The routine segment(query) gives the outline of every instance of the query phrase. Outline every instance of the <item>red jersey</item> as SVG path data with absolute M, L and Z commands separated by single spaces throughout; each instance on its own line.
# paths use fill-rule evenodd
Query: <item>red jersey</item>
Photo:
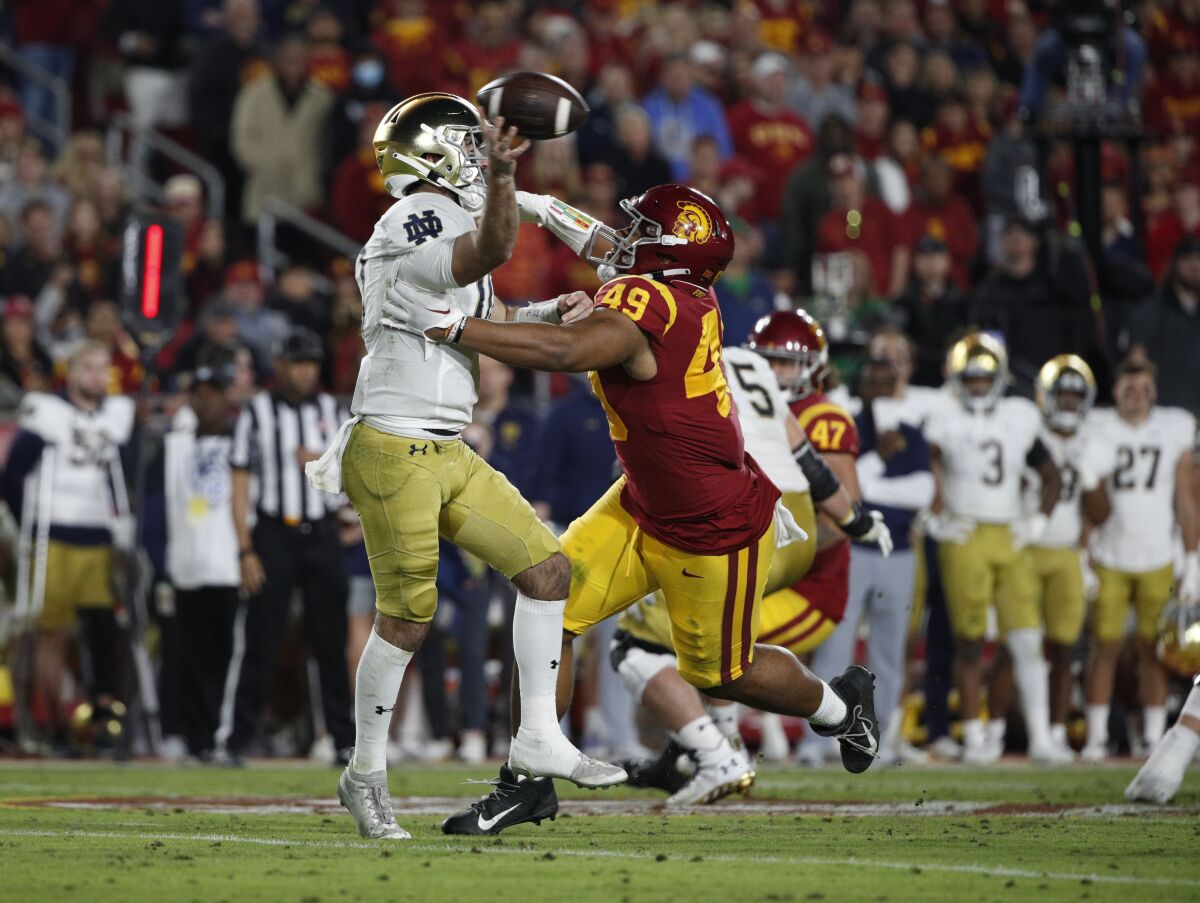
M 703 555 L 726 554 L 753 544 L 769 528 L 780 492 L 746 452 L 721 362 L 723 326 L 717 301 L 711 290 L 697 297 L 644 276 L 623 276 L 604 284 L 596 294 L 595 303 L 629 316 L 647 336 L 658 367 L 655 377 L 639 382 L 619 366 L 591 373 L 591 385 L 606 412 L 617 455 L 628 479 L 620 502 L 645 532 L 674 548 Z
M 930 235 L 945 244 L 950 256 L 952 277 L 964 291 L 970 287 L 969 268 L 979 249 L 979 238 L 975 215 L 967 201 L 960 196 L 954 194 L 942 206 L 932 206 L 919 199 L 915 200 L 903 216 L 905 223 L 905 244 L 912 248 L 923 235 Z
M 763 216 L 772 220 L 779 216 L 781 199 L 785 192 L 788 178 L 795 167 L 808 159 L 816 148 L 808 122 L 787 108 L 772 114 L 763 113 L 753 101 L 744 101 L 731 108 L 727 114 L 730 133 L 737 153 L 758 168 L 762 174 L 756 200 Z
M 897 246 L 903 243 L 903 230 L 899 220 L 882 201 L 874 197 L 866 197 L 858 211 L 833 206 L 819 221 L 817 231 L 817 252 L 824 253 L 858 251 L 865 256 L 871 267 L 872 291 L 879 297 L 886 297 L 892 276 L 893 255 Z
M 848 540 L 843 540 L 817 552 L 809 571 L 793 588 L 828 617 L 840 621 L 844 614 L 849 590 L 850 545 Z M 857 457 L 860 451 L 858 432 L 853 418 L 841 407 L 829 401 L 823 393 L 816 393 L 791 404 L 791 410 L 819 453 L 842 453 Z

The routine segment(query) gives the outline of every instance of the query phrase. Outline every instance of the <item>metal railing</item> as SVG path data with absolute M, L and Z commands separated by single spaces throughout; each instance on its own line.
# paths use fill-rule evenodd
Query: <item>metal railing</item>
M 21 77 L 37 84 L 54 95 L 56 116 L 52 119 L 35 116 L 26 111 L 26 122 L 31 132 L 51 145 L 56 153 L 65 144 L 70 132 L 72 117 L 72 99 L 68 82 L 54 75 L 43 67 L 23 57 L 18 50 L 7 42 L 0 41 L 0 63 L 17 72 Z
M 146 172 L 145 164 L 148 152 L 157 153 L 195 175 L 204 183 L 208 214 L 211 218 L 220 219 L 224 217 L 225 195 L 225 181 L 218 169 L 206 160 L 184 146 L 152 129 L 137 125 L 128 113 L 114 113 L 110 119 L 106 135 L 107 155 L 110 163 L 121 165 L 127 182 L 141 198 L 148 198 L 159 204 L 163 199 L 163 186 Z
M 288 257 L 278 248 L 276 239 L 278 226 L 282 223 L 301 232 L 309 238 L 329 248 L 340 255 L 354 259 L 362 248 L 360 244 L 344 234 L 315 218 L 294 205 L 277 197 L 268 197 L 263 203 L 257 223 L 257 238 L 259 265 L 265 279 L 273 281 L 276 271 L 289 263 Z

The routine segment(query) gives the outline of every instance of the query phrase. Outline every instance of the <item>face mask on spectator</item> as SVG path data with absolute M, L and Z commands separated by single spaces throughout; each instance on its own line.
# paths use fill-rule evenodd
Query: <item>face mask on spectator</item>
M 382 83 L 384 76 L 384 67 L 381 61 L 375 60 L 364 60 L 354 65 L 353 76 L 355 82 L 360 88 L 371 89 L 378 87 Z

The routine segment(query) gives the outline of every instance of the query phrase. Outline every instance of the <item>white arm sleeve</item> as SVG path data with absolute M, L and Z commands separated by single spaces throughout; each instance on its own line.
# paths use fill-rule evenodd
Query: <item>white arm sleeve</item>
M 860 491 L 865 504 L 879 504 L 912 510 L 919 510 L 927 507 L 932 501 L 935 490 L 935 482 L 932 473 L 921 472 L 895 477 L 872 477 L 864 479 L 860 471 L 859 477 Z

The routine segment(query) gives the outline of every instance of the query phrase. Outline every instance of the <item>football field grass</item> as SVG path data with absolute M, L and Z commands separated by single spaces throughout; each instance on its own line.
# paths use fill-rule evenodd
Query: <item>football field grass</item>
M 490 778 L 495 769 L 454 766 L 394 769 L 390 783 L 400 823 L 413 833 L 412 841 L 386 844 L 360 840 L 334 796 L 337 770 L 300 764 L 254 763 L 242 770 L 161 766 L 0 762 L 0 901 L 334 900 L 497 901 L 815 901 L 1195 901 L 1200 897 L 1200 775 L 1191 774 L 1174 807 L 1127 806 L 1120 795 L 1133 766 L 1076 767 L 1044 771 L 1013 763 L 981 771 L 957 767 L 874 769 L 858 778 L 835 769 L 762 768 L 753 796 L 679 814 L 661 812 L 662 796 L 648 791 L 587 792 L 559 786 L 564 803 L 557 822 L 515 827 L 498 838 L 447 838 L 438 830 L 441 819 L 489 788 L 463 784 L 469 778 Z

